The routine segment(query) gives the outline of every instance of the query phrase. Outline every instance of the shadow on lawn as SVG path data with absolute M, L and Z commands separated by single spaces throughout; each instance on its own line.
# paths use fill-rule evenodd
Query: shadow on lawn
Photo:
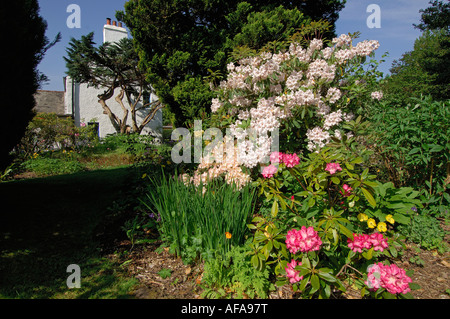
M 119 268 L 109 259 L 102 257 L 95 233 L 98 225 L 108 219 L 108 208 L 128 186 L 134 176 L 132 167 L 103 170 L 1 183 L 0 192 L 2 209 L 0 215 L 0 298 L 127 298 L 127 289 L 134 283 L 121 277 Z M 81 288 L 68 290 L 66 283 L 67 277 L 71 274 L 66 271 L 69 264 L 78 264 L 81 269 Z

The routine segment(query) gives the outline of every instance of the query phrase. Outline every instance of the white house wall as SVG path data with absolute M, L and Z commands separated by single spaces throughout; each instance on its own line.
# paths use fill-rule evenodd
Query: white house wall
M 117 42 L 123 38 L 128 38 L 128 33 L 126 29 L 125 28 L 113 25 L 107 25 L 104 25 L 103 32 L 103 42 Z
M 116 133 L 108 115 L 103 113 L 103 109 L 101 105 L 98 101 L 98 95 L 103 93 L 105 89 L 97 89 L 93 87 L 88 87 L 87 84 L 74 83 L 70 77 L 66 77 L 66 112 L 73 115 L 76 125 L 80 126 L 81 123 L 96 122 L 99 124 L 99 136 L 103 138 L 109 134 Z M 146 125 L 141 134 L 150 134 L 159 138 L 162 138 L 162 111 L 159 110 L 153 119 Z M 119 103 L 115 100 L 115 96 L 121 91 L 117 88 L 115 93 L 106 103 L 111 110 L 118 118 L 122 119 L 123 115 L 123 110 Z M 138 127 L 148 113 L 148 110 L 141 110 L 137 112 L 137 121 Z M 130 109 L 129 108 L 127 124 L 132 126 L 131 115 Z M 152 93 L 151 101 L 156 101 L 158 97 Z M 123 101 L 127 108 L 128 104 L 125 97 Z M 137 108 L 143 104 L 139 103 Z

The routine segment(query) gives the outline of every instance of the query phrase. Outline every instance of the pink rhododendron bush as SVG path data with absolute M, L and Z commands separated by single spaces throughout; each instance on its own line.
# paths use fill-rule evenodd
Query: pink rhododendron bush
M 378 298 L 391 297 L 410 297 L 409 293 L 411 280 L 405 269 L 399 269 L 392 263 L 403 244 L 396 230 L 398 224 L 407 223 L 415 207 L 421 205 L 412 191 L 411 197 L 403 196 L 412 190 L 390 188 L 378 182 L 363 166 L 364 152 L 357 154 L 350 151 L 355 145 L 355 139 L 349 139 L 328 145 L 317 152 L 310 153 L 306 156 L 299 156 L 296 165 L 292 166 L 284 161 L 285 156 L 279 152 L 271 154 L 269 167 L 274 167 L 270 175 L 262 173 L 256 182 L 260 189 L 260 194 L 265 200 L 259 216 L 255 218 L 251 227 L 256 230 L 253 244 L 260 247 L 261 254 L 253 256 L 255 266 L 273 265 L 273 271 L 278 277 L 278 285 L 292 285 L 293 289 L 304 297 L 319 297 L 328 298 L 339 291 L 346 291 L 343 283 L 349 276 L 361 290 L 361 296 L 371 295 Z M 374 274 L 369 266 L 375 263 L 379 266 L 379 273 Z M 397 210 L 393 209 L 392 199 L 396 204 Z M 374 276 L 378 277 L 377 285 L 374 284 Z M 391 192 L 397 195 L 387 196 Z
M 211 122 L 222 128 L 227 128 L 228 146 L 224 152 L 225 143 L 217 144 L 222 150 L 213 149 L 214 156 L 206 155 L 191 180 L 195 183 L 222 176 L 226 182 L 241 185 L 251 183 L 258 187 L 262 205 L 249 226 L 253 233 L 247 244 L 252 265 L 258 270 L 270 269 L 279 286 L 288 285 L 303 298 L 328 298 L 345 290 L 344 280 L 351 277 L 363 296 L 370 295 L 377 298 L 390 297 L 409 297 L 411 279 L 406 272 L 392 263 L 403 243 L 396 230 L 397 224 L 408 224 L 413 208 L 421 205 L 415 192 L 410 188 L 395 189 L 392 185 L 379 183 L 365 165 L 370 157 L 370 151 L 359 142 L 358 138 L 363 135 L 366 123 L 362 121 L 365 101 L 376 103 L 384 96 L 374 85 L 375 72 L 362 68 L 363 64 L 379 45 L 377 41 L 364 41 L 354 44 L 354 36 L 342 35 L 328 43 L 318 39 L 312 39 L 306 47 L 294 41 L 278 53 L 262 52 L 228 65 L 228 76 L 216 89 L 217 95 L 212 104 L 213 116 Z

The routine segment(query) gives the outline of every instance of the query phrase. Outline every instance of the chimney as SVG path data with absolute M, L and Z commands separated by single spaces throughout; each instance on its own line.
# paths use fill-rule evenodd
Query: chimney
M 114 21 L 110 18 L 106 18 L 107 22 L 107 23 L 103 28 L 103 43 L 108 42 L 113 43 L 118 41 L 123 38 L 128 38 L 128 32 L 123 26 L 122 22 Z

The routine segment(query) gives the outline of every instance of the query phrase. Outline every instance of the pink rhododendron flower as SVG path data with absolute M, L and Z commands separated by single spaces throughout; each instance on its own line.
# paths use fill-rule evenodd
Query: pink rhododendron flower
M 299 157 L 295 153 L 293 154 L 284 154 L 282 158 L 283 158 L 283 163 L 287 166 L 285 167 L 291 168 L 299 164 Z
M 370 235 L 364 234 L 358 235 L 354 233 L 354 240 L 347 239 L 348 246 L 352 251 L 362 253 L 362 249 L 369 249 L 374 247 L 374 250 L 381 252 L 388 247 L 387 239 L 383 237 L 383 235 L 379 233 L 374 233 Z
M 380 233 L 374 233 L 370 235 L 370 237 L 369 241 L 371 242 L 373 246 L 375 251 L 381 251 L 381 252 L 388 247 L 387 239 L 383 237 L 384 236 Z
M 300 230 L 293 229 L 288 232 L 286 238 L 286 246 L 293 255 L 299 251 L 303 252 L 314 251 L 319 250 L 322 242 L 316 231 L 314 231 L 313 227 L 307 227 L 303 226 Z
M 276 167 L 272 165 L 267 165 L 269 166 L 264 167 L 262 174 L 264 178 L 269 178 L 273 177 L 273 175 L 277 172 L 277 168 Z
M 339 164 L 340 163 L 327 163 L 325 170 L 328 171 L 332 175 L 338 171 L 342 171 L 342 169 Z
M 349 185 L 345 184 L 343 186 L 344 193 L 343 194 L 341 190 L 340 192 L 344 197 L 346 197 L 350 196 L 352 189 Z
M 348 240 L 347 238 L 348 246 L 352 251 L 362 253 L 362 249 L 370 249 L 372 246 L 372 244 L 369 240 L 369 235 L 364 234 L 358 235 L 353 233 L 354 237 L 353 241 L 349 238 Z
M 302 263 L 297 261 L 293 259 L 292 258 L 291 263 L 288 263 L 286 269 L 285 267 L 286 275 L 289 279 L 290 283 L 295 283 L 301 281 L 303 278 L 303 276 L 299 276 L 299 274 L 300 272 L 295 270 L 294 268 L 298 265 L 302 265 Z
M 280 152 L 272 152 L 270 156 L 270 161 L 272 164 L 275 163 L 281 163 L 283 160 L 283 156 L 284 154 Z
M 380 262 L 369 267 L 368 276 L 368 280 L 365 282 L 371 290 L 375 290 L 381 287 L 386 289 L 389 293 L 396 294 L 400 293 L 405 294 L 410 291 L 409 283 L 412 282 L 411 278 L 406 275 L 406 270 L 399 268 L 396 264 L 388 265 L 384 265 Z

